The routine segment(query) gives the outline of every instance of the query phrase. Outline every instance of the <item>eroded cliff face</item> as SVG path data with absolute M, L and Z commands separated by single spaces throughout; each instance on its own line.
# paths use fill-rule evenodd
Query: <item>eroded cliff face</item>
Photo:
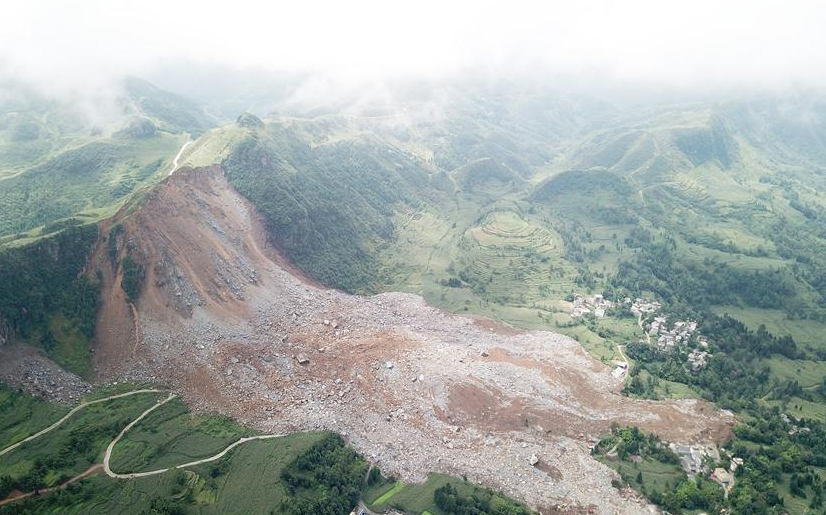
M 92 259 L 104 279 L 104 300 L 98 323 L 97 368 L 103 378 L 141 378 L 167 383 L 196 407 L 220 411 L 266 431 L 279 432 L 324 428 L 342 433 L 356 448 L 384 470 L 406 480 L 418 480 L 431 470 L 465 475 L 471 480 L 501 490 L 536 507 L 574 510 L 591 506 L 599 513 L 647 513 L 647 508 L 638 499 L 622 497 L 609 485 L 614 473 L 589 456 L 590 445 L 614 423 L 636 425 L 669 441 L 713 443 L 727 438 L 734 419 L 702 401 L 648 401 L 625 398 L 607 367 L 588 356 L 577 342 L 552 332 L 520 331 L 482 320 L 457 316 L 432 308 L 416 295 L 391 293 L 362 298 L 323 288 L 302 277 L 268 245 L 257 216 L 247 201 L 229 186 L 219 166 L 180 170 L 156 187 L 141 203 L 118 215 L 123 231 L 112 248 L 103 237 Z M 139 299 L 130 305 L 121 287 L 123 265 L 113 266 L 108 249 L 114 248 L 118 263 L 128 254 L 141 264 L 146 273 Z M 111 222 L 100 227 L 102 235 L 111 233 Z M 540 460 L 535 467 L 528 462 L 534 453 Z

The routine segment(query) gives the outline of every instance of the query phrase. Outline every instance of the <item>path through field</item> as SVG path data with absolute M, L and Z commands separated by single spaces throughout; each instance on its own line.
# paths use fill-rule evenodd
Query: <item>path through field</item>
M 12 445 L 0 450 L 0 456 L 4 455 L 12 451 L 22 445 L 52 431 L 61 425 L 79 411 L 91 405 L 143 393 L 159 393 L 163 390 L 153 389 L 142 389 L 137 390 L 82 403 L 74 408 L 62 418 L 48 427 Z
M 217 460 L 221 458 L 234 448 L 242 444 L 250 441 L 277 438 L 287 435 L 277 434 L 261 435 L 249 437 L 243 437 L 228 446 L 220 452 L 212 456 L 172 467 L 145 472 L 131 473 L 117 473 L 111 470 L 110 463 L 111 455 L 115 446 L 124 435 L 133 427 L 153 411 L 176 397 L 174 394 L 170 394 L 167 398 L 157 403 L 145 411 L 138 417 L 123 429 L 117 437 L 109 444 L 104 455 L 103 464 L 103 470 L 110 477 L 120 479 L 131 479 L 161 474 L 173 469 L 185 468 Z
M 168 174 L 170 176 L 178 169 L 179 165 L 179 160 L 186 148 L 195 142 L 190 139 L 187 133 L 187 141 L 183 144 L 173 161 L 173 165 L 171 169 Z
M 171 393 L 165 398 L 158 401 L 143 412 L 122 430 L 108 446 L 104 454 L 103 463 L 92 465 L 89 469 L 59 485 L 33 492 L 19 493 L 0 501 L 0 506 L 18 501 L 34 496 L 53 492 L 64 488 L 70 484 L 96 473 L 102 469 L 109 477 L 119 479 L 131 479 L 161 474 L 170 470 L 190 467 L 218 460 L 222 458 L 233 449 L 249 441 L 270 439 L 288 436 L 284 434 L 272 434 L 244 437 L 232 443 L 220 452 L 212 456 L 175 466 L 151 471 L 134 473 L 117 473 L 111 470 L 110 463 L 112 453 L 116 444 L 124 437 L 126 433 L 152 412 L 175 398 L 175 394 Z M 0 456 L 12 451 L 24 443 L 31 441 L 50 432 L 62 424 L 77 412 L 91 405 L 142 393 L 160 393 L 164 390 L 152 389 L 141 389 L 83 403 L 72 409 L 67 415 L 48 427 L 0 451 Z
M 0 506 L 1 506 L 22 500 L 37 495 L 41 495 L 64 489 L 71 484 L 81 480 L 98 472 L 102 468 L 102 464 L 94 464 L 85 471 L 73 477 L 61 484 L 34 492 L 20 493 L 7 498 L 0 501 Z

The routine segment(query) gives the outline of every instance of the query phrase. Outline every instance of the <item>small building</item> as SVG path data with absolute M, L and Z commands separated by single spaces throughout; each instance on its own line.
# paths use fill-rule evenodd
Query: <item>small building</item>
M 734 483 L 734 478 L 733 474 L 721 467 L 716 467 L 710 477 L 713 480 L 722 486 L 726 494 L 730 490 Z

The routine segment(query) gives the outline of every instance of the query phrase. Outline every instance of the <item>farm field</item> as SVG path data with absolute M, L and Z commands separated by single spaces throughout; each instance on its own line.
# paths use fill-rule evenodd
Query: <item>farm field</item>
M 767 330 L 774 334 L 788 334 L 799 344 L 814 350 L 821 349 L 826 349 L 826 323 L 814 320 L 789 318 L 786 312 L 778 309 L 744 308 L 733 306 L 716 306 L 714 311 L 720 314 L 727 314 L 741 321 L 752 330 L 756 330 L 761 324 L 766 326 Z
M 621 477 L 628 478 L 629 482 L 634 483 L 635 488 L 639 488 L 643 487 L 658 491 L 667 491 L 672 488 L 686 475 L 679 465 L 670 464 L 664 463 L 647 458 L 638 463 L 630 461 L 615 459 L 607 459 L 601 456 L 600 461 L 601 461 L 619 473 Z M 640 474 L 642 478 L 642 483 L 636 482 Z
M 226 418 L 214 415 L 194 415 L 180 399 L 174 399 L 153 412 L 130 430 L 114 449 L 111 462 L 112 469 L 117 471 L 140 472 L 165 468 L 196 460 L 205 456 L 211 456 L 223 450 L 226 446 L 244 436 L 253 435 L 252 431 Z
M 269 514 L 279 503 L 285 492 L 280 470 L 298 455 L 320 440 L 324 433 L 298 433 L 277 439 L 254 441 L 238 447 L 221 460 L 196 466 L 189 470 L 171 470 L 163 474 L 129 480 L 115 480 L 99 472 L 61 492 L 21 502 L 35 513 L 52 513 L 58 506 L 61 513 L 142 513 L 169 504 L 193 504 L 197 513 L 212 514 L 235 512 Z M 142 393 L 87 406 L 52 431 L 0 457 L 0 477 L 8 476 L 13 482 L 37 472 L 39 479 L 31 478 L 24 484 L 54 486 L 100 462 L 103 450 L 122 428 L 165 394 L 159 393 Z M 165 467 L 215 454 L 229 443 L 254 432 L 223 417 L 191 414 L 183 403 L 175 399 L 154 412 L 126 435 L 116 447 L 112 469 L 124 471 L 134 463 L 148 468 Z M 5 448 L 58 420 L 68 410 L 26 395 L 3 389 L 0 394 L 0 448 Z M 93 400 L 133 390 L 129 385 L 122 384 L 93 392 L 86 400 Z M 12 509 L 13 504 L 0 507 L 0 514 Z
M 481 488 L 461 479 L 449 475 L 432 473 L 427 476 L 427 480 L 421 484 L 409 484 L 398 482 L 387 482 L 367 490 L 364 499 L 370 509 L 380 512 L 388 508 L 394 508 L 413 515 L 449 515 L 439 508 L 434 501 L 434 494 L 436 490 L 450 484 L 457 491 L 460 496 L 469 497 Z M 505 497 L 493 494 L 504 502 L 509 502 Z
M 58 420 L 70 410 L 66 407 L 49 403 L 33 396 L 23 395 L 13 391 L 3 386 L 0 390 L 0 448 L 4 448 L 25 438 Z
M 92 465 L 101 461 L 103 450 L 118 433 L 124 427 L 158 399 L 158 393 L 142 393 L 136 395 L 91 405 L 79 411 L 52 431 L 34 440 L 25 443 L 0 457 L 0 470 L 13 481 L 36 488 L 54 486 L 86 470 Z M 5 449 L 23 437 L 22 429 L 32 434 L 61 418 L 55 415 L 63 413 L 62 409 L 21 394 L 12 394 L 17 400 L 3 404 L 0 420 L 20 421 L 15 427 L 15 433 L 5 432 L 4 437 L 13 436 L 0 442 L 0 448 Z M 36 427 L 32 421 L 46 422 Z

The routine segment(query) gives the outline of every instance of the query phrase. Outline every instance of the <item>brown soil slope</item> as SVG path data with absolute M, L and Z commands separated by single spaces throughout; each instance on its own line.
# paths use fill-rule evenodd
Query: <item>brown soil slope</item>
M 418 296 L 396 293 L 359 297 L 321 288 L 298 277 L 267 244 L 254 212 L 228 184 L 220 167 L 180 170 L 154 190 L 125 222 L 124 246 L 146 266 L 146 280 L 137 308 L 139 341 L 132 328 L 132 319 L 113 271 L 104 273 L 106 300 L 99 329 L 98 368 L 104 376 L 150 378 L 168 383 L 196 407 L 218 410 L 269 432 L 325 428 L 343 433 L 357 448 L 386 471 L 407 480 L 420 480 L 428 470 L 460 474 L 540 507 L 565 503 L 595 507 L 599 513 L 644 513 L 648 510 L 635 499 L 621 497 L 610 485 L 612 472 L 589 457 L 590 441 L 607 431 L 611 422 L 634 424 L 676 442 L 713 442 L 727 437 L 732 419 L 707 404 L 693 400 L 660 402 L 627 399 L 618 393 L 620 386 L 604 365 L 590 358 L 574 340 L 554 333 L 507 331 L 430 307 Z M 533 453 L 540 457 L 540 466 L 533 467 L 527 462 Z M 104 251 L 98 248 L 96 260 L 105 264 Z

